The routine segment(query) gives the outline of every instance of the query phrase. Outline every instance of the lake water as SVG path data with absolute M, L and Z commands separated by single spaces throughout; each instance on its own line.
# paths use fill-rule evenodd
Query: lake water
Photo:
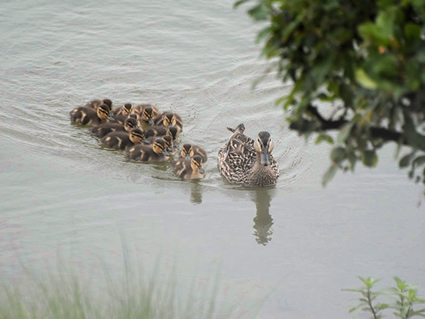
M 126 1 L 59 2 L 39 1 L 5 1 L 0 9 L 1 50 L 0 103 L 0 273 L 3 280 L 14 280 L 22 275 L 22 265 L 41 275 L 60 259 L 75 269 L 96 273 L 100 261 L 117 271 L 123 267 L 123 241 L 127 247 L 132 263 L 153 269 L 159 257 L 165 265 L 178 264 L 179 281 L 200 283 L 219 277 L 218 309 L 233 305 L 231 318 L 348 318 L 356 297 L 340 289 L 360 285 L 357 276 L 381 277 L 386 286 L 394 275 L 425 289 L 425 216 L 423 206 L 417 207 L 423 189 L 408 180 L 406 171 L 399 171 L 394 158 L 395 146 L 389 146 L 381 151 L 378 168 L 371 170 L 358 166 L 354 174 L 339 174 L 326 188 L 321 188 L 321 177 L 329 165 L 328 146 L 304 140 L 288 129 L 282 109 L 274 105 L 275 100 L 290 89 L 270 75 L 254 91 L 251 84 L 265 72 L 268 64 L 259 58 L 260 47 L 254 41 L 259 26 L 250 21 L 243 8 L 232 10 L 232 1 Z M 122 153 L 103 149 L 87 130 L 70 124 L 68 112 L 92 99 L 108 97 L 117 106 L 126 102 L 155 104 L 160 110 L 173 110 L 183 117 L 184 129 L 179 141 L 199 144 L 207 150 L 209 159 L 205 166 L 208 177 L 200 181 L 183 181 L 173 175 L 169 165 L 152 165 L 127 162 Z M 229 136 L 226 126 L 234 127 L 245 122 L 246 133 L 252 137 L 262 130 L 269 131 L 275 143 L 274 157 L 280 162 L 281 176 L 275 189 L 251 190 L 227 184 L 220 176 L 216 166 L 217 152 Z M 265 301 L 258 313 L 251 308 L 265 297 Z

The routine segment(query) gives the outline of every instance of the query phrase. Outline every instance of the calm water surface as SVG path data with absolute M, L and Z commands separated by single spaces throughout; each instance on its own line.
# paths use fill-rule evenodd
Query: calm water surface
M 46 1 L 5 2 L 0 9 L 1 74 L 0 79 L 0 222 L 0 272 L 3 280 L 14 280 L 22 275 L 22 264 L 42 274 L 60 259 L 77 269 L 96 273 L 100 260 L 118 271 L 123 265 L 122 248 L 124 239 L 133 263 L 150 270 L 159 256 L 165 265 L 177 262 L 180 281 L 201 283 L 210 278 L 220 278 L 219 308 L 234 307 L 231 313 L 217 311 L 217 319 L 222 313 L 237 318 L 349 318 L 348 309 L 354 304 L 354 297 L 340 288 L 358 286 L 357 275 L 379 277 L 387 284 L 397 275 L 425 289 L 424 207 L 416 208 L 422 189 L 407 180 L 406 172 L 399 172 L 393 158 L 394 146 L 381 151 L 379 167 L 373 170 L 358 167 L 355 174 L 340 174 L 325 190 L 320 186 L 321 176 L 329 164 L 328 148 L 300 138 L 288 129 L 283 111 L 272 102 L 289 90 L 271 75 L 255 89 L 251 90 L 252 82 L 263 74 L 268 65 L 258 58 L 259 48 L 254 42 L 257 29 L 242 10 L 232 10 L 232 1 L 163 1 L 153 4 L 149 1 L 104 1 L 61 3 Z M 127 162 L 120 152 L 106 150 L 84 129 L 70 124 L 68 111 L 92 99 L 110 97 L 117 106 L 126 102 L 155 104 L 160 110 L 173 110 L 182 116 L 185 125 L 180 141 L 198 143 L 208 151 L 207 178 L 196 182 L 182 181 L 173 175 L 168 165 L 152 165 Z M 261 130 L 269 130 L 276 144 L 274 154 L 281 166 L 281 176 L 276 188 L 260 190 L 243 189 L 225 183 L 216 169 L 217 152 L 229 135 L 226 126 L 233 126 L 245 122 L 247 134 L 253 137 Z M 267 296 L 259 313 L 252 306 Z

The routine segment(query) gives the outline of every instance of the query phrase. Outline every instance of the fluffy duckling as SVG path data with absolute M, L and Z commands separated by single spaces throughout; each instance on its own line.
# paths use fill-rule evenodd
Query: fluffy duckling
M 112 111 L 113 107 L 113 104 L 111 100 L 109 99 L 105 99 L 99 100 L 98 98 L 87 103 L 85 106 L 86 107 L 94 109 L 97 109 L 100 105 L 105 104 L 108 106 L 110 111 Z
M 204 164 L 207 160 L 207 155 L 204 149 L 199 146 L 191 144 L 184 144 L 180 153 L 180 156 L 184 158 L 191 158 L 196 155 L 202 156 L 201 157 Z
M 169 135 L 165 135 L 160 137 L 159 138 L 163 139 L 165 143 L 166 149 L 169 154 L 169 155 L 174 156 L 176 152 L 175 151 L 173 145 L 173 138 Z M 150 137 L 148 137 L 147 140 L 151 143 L 153 143 L 158 137 L 152 136 Z
M 153 144 L 145 145 L 147 144 L 139 144 L 126 148 L 124 153 L 128 158 L 136 161 L 147 162 L 165 162 L 169 160 L 168 152 L 166 150 L 166 146 L 164 140 L 161 138 L 157 138 Z
M 114 120 L 119 123 L 124 123 L 130 114 L 132 114 L 133 109 L 133 105 L 131 103 L 127 103 L 125 104 L 117 109 L 117 110 L 113 112 L 114 114 Z M 138 116 L 134 114 L 136 117 Z
M 173 146 L 175 149 L 176 145 L 176 141 L 178 137 L 178 132 L 179 134 L 177 127 L 173 126 L 163 127 L 165 126 L 152 126 L 152 127 L 148 129 L 145 131 L 145 135 L 147 138 L 152 137 L 168 135 L 172 137 L 173 141 Z
M 163 112 L 161 115 L 157 116 L 154 120 L 154 124 L 157 125 L 168 126 L 172 125 L 177 127 L 180 133 L 182 131 L 183 125 L 181 117 L 177 114 L 172 112 Z
M 98 125 L 109 122 L 109 118 L 110 112 L 109 106 L 105 104 L 101 104 L 97 109 L 86 107 L 80 107 L 76 108 L 70 112 L 70 117 L 72 122 L 84 125 Z
M 150 104 L 140 104 L 135 107 L 134 108 L 134 113 L 138 115 L 139 117 L 139 124 L 142 128 L 143 125 L 153 125 L 154 123 L 154 118 L 158 116 L 160 113 L 158 109 L 154 106 Z
M 114 112 L 114 116 L 120 115 L 123 114 L 127 115 L 131 113 L 133 113 L 134 109 L 133 105 L 130 103 L 126 103 L 121 106 L 115 109 Z
M 186 179 L 201 179 L 205 177 L 205 171 L 203 167 L 203 161 L 201 155 L 194 155 L 193 157 L 189 158 L 184 157 L 180 156 L 178 160 L 171 163 L 172 168 L 174 173 L 179 177 Z
M 90 130 L 92 134 L 98 137 L 101 138 L 112 132 L 116 132 L 119 131 L 123 132 L 125 131 L 130 132 L 132 129 L 137 128 L 137 120 L 131 117 L 130 117 L 125 120 L 125 121 L 123 125 L 119 123 L 110 123 L 112 122 L 102 124 L 94 127 Z
M 127 147 L 132 146 L 136 144 L 140 144 L 142 141 L 147 142 L 144 136 L 144 132 L 139 128 L 135 128 L 129 132 L 112 132 L 105 136 L 101 140 L 102 144 L 109 148 L 111 148 L 123 150 Z

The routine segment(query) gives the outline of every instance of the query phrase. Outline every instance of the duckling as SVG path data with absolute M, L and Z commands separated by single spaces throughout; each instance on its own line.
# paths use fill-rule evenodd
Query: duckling
M 153 144 L 146 145 L 144 144 L 139 144 L 126 148 L 124 153 L 129 159 L 138 161 L 147 162 L 165 162 L 169 160 L 168 152 L 166 150 L 166 146 L 164 140 L 161 138 L 157 138 Z
M 140 123 L 138 124 L 142 127 L 144 125 L 153 125 L 154 123 L 153 119 L 159 115 L 160 113 L 158 109 L 154 106 L 150 104 L 138 104 L 134 109 L 134 113 L 138 115 Z
M 172 112 L 163 112 L 161 115 L 157 116 L 154 120 L 154 124 L 157 125 L 169 126 L 172 125 L 177 127 L 180 133 L 182 131 L 183 125 L 181 117 L 177 114 Z
M 126 103 L 121 106 L 115 109 L 114 112 L 114 116 L 120 115 L 123 114 L 127 115 L 131 113 L 133 113 L 134 109 L 133 105 L 130 103 Z
M 94 127 L 90 130 L 92 134 L 98 137 L 101 138 L 110 133 L 119 131 L 123 132 L 125 131 L 130 132 L 132 129 L 137 128 L 137 120 L 131 117 L 128 117 L 125 121 L 123 125 L 119 123 L 110 123 L 112 122 L 102 124 Z
M 203 167 L 203 161 L 201 155 L 194 155 L 193 157 L 189 158 L 184 157 L 180 156 L 178 160 L 171 163 L 172 168 L 174 173 L 179 177 L 186 179 L 201 179 L 205 177 L 205 171 Z
M 194 156 L 195 155 L 200 155 L 204 164 L 207 160 L 207 155 L 204 149 L 196 145 L 190 144 L 184 144 L 180 153 L 180 157 L 181 156 L 184 158 L 190 158 Z
M 173 141 L 173 146 L 175 149 L 176 145 L 176 141 L 178 138 L 178 131 L 177 127 L 173 126 L 163 127 L 165 126 L 156 126 L 156 125 L 151 127 L 145 131 L 145 135 L 147 138 L 150 137 L 161 136 L 168 135 L 172 137 Z
M 106 104 L 109 108 L 109 109 L 111 112 L 113 108 L 113 104 L 111 100 L 109 99 L 105 99 L 99 100 L 98 98 L 87 103 L 85 106 L 86 107 L 94 109 L 96 109 L 102 104 Z
M 147 142 L 144 136 L 144 132 L 139 128 L 135 128 L 128 132 L 112 132 L 102 138 L 101 141 L 106 147 L 123 150 L 127 147 L 132 146 L 136 144 L 140 144 L 142 141 Z
M 174 156 L 176 152 L 175 151 L 173 145 L 173 138 L 169 135 L 165 135 L 160 137 L 161 138 L 164 140 L 167 152 L 170 154 L 168 155 Z M 159 137 L 153 136 L 149 137 L 146 139 L 151 143 L 152 143 Z
M 114 111 L 114 115 L 113 117 L 115 122 L 121 123 L 123 124 L 130 114 L 133 114 L 132 112 L 133 110 L 133 106 L 131 103 L 127 103 L 117 109 L 117 111 Z M 136 116 L 137 117 L 138 116 L 134 114 L 135 117 Z
M 70 112 L 70 117 L 72 122 L 78 123 L 84 125 L 98 125 L 109 122 L 109 118 L 110 112 L 108 105 L 102 104 L 96 109 L 85 107 L 80 107 L 76 108 Z
M 227 128 L 233 133 L 229 139 L 219 151 L 217 160 L 218 168 L 220 172 L 228 182 L 253 187 L 265 187 L 275 185 L 280 174 L 278 161 L 274 160 L 271 154 L 274 145 L 269 133 L 265 131 L 260 132 L 255 141 L 244 135 L 245 126 L 242 122 L 235 129 Z

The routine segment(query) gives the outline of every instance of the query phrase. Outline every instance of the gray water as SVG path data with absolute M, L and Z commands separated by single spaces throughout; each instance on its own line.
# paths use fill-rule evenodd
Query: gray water
M 179 268 L 179 281 L 201 283 L 209 278 L 220 281 L 218 306 L 232 305 L 231 318 L 349 318 L 348 309 L 355 304 L 355 296 L 340 289 L 360 285 L 357 276 L 381 277 L 386 285 L 396 275 L 425 289 L 424 222 L 424 207 L 417 208 L 422 189 L 408 180 L 393 160 L 395 147 L 390 145 L 381 151 L 378 168 L 371 170 L 358 166 L 354 174 L 339 174 L 326 188 L 321 188 L 321 177 L 329 164 L 328 145 L 314 145 L 314 139 L 306 141 L 289 130 L 282 109 L 273 102 L 290 90 L 271 74 L 253 91 L 252 83 L 263 75 L 268 65 L 259 58 L 260 47 L 254 41 L 259 26 L 250 21 L 243 9 L 232 10 L 232 1 L 161 1 L 153 5 L 151 1 L 76 1 L 59 3 L 47 1 L 3 2 L 0 11 L 0 136 L 0 226 L 0 273 L 3 280 L 14 280 L 22 275 L 22 265 L 40 274 L 47 272 L 60 259 L 78 270 L 96 273 L 100 260 L 113 269 L 123 268 L 123 239 L 133 263 L 150 269 L 159 257 L 166 264 L 174 260 Z M 92 99 L 108 97 L 117 105 L 127 102 L 155 104 L 160 110 L 173 110 L 183 117 L 184 130 L 179 141 L 199 144 L 208 151 L 207 177 L 200 181 L 183 181 L 173 175 L 168 165 L 128 163 L 120 152 L 106 150 L 84 129 L 70 124 L 68 112 Z M 281 176 L 275 189 L 251 190 L 227 184 L 219 175 L 216 165 L 217 152 L 229 136 L 226 126 L 234 126 L 245 122 L 247 134 L 253 137 L 261 130 L 269 130 L 275 143 L 274 157 L 280 162 Z M 251 306 L 266 296 L 259 314 Z

